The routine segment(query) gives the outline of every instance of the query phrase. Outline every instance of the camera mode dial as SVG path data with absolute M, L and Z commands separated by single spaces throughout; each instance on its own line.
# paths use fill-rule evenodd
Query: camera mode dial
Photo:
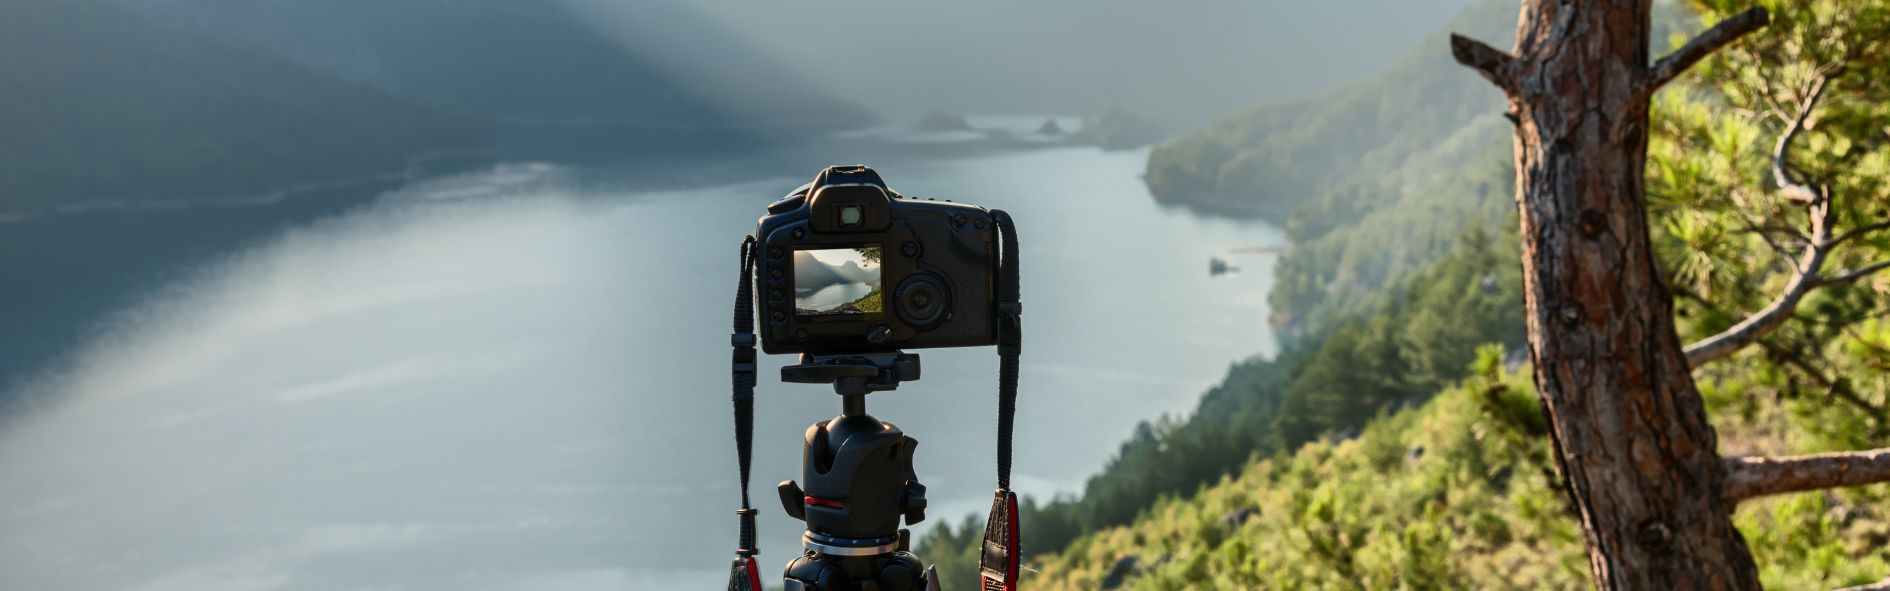
M 898 285 L 894 292 L 894 309 L 899 318 L 916 330 L 923 331 L 938 327 L 949 315 L 951 294 L 943 279 L 930 272 L 917 272 L 910 275 Z

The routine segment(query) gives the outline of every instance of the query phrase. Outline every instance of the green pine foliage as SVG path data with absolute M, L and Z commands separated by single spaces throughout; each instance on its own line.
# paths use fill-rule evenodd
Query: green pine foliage
M 1809 218 L 1805 207 L 1788 200 L 1771 177 L 1774 146 L 1820 79 L 1825 80 L 1823 93 L 1787 154 L 1796 177 L 1827 190 L 1836 209 L 1836 236 L 1890 222 L 1890 41 L 1890 2 L 1872 1 L 1762 2 L 1773 14 L 1770 27 L 1699 65 L 1687 84 L 1670 88 L 1657 97 L 1650 149 L 1648 186 L 1656 252 L 1672 277 L 1682 338 L 1692 340 L 1718 333 L 1765 306 L 1783 290 L 1802 251 Z M 1884 311 L 1890 308 L 1890 275 L 1879 274 L 1814 290 L 1795 308 L 1794 320 L 1733 359 L 1703 369 L 1702 382 L 1752 382 L 1777 395 L 1824 442 L 1813 447 L 1820 451 L 1881 447 L 1890 439 L 1890 389 L 1883 374 L 1890 361 L 1883 328 Z M 1832 251 L 1821 275 L 1835 276 L 1890 259 L 1890 232 L 1858 233 Z M 1715 0 L 1698 4 L 1706 20 L 1718 19 L 1744 8 L 1743 4 Z

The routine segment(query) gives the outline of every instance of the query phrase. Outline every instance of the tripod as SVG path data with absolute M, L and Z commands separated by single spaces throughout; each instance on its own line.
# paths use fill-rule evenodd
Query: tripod
M 786 591 L 938 591 L 937 576 L 910 552 L 909 530 L 899 527 L 902 516 L 908 525 L 922 522 L 926 506 L 925 487 L 918 482 L 911 462 L 918 442 L 893 425 L 865 413 L 865 397 L 869 392 L 894 390 L 901 381 L 916 381 L 920 375 L 919 356 L 895 351 L 887 353 L 815 356 L 802 354 L 799 364 L 782 368 L 783 381 L 802 383 L 829 383 L 842 398 L 842 415 L 811 425 L 804 436 L 802 483 L 783 481 L 777 488 L 786 514 L 805 522 L 802 555 L 789 562 L 785 572 Z

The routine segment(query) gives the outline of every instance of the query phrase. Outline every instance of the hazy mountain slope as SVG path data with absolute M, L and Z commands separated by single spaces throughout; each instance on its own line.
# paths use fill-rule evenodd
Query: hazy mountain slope
M 197 31 L 239 38 L 266 47 L 323 71 L 408 96 L 483 113 L 510 123 L 615 125 L 667 129 L 777 127 L 796 129 L 846 127 L 864 123 L 870 116 L 862 109 L 809 86 L 795 86 L 780 78 L 764 93 L 734 85 L 721 71 L 770 71 L 762 55 L 728 50 L 731 41 L 682 7 L 636 6 L 638 17 L 622 33 L 635 39 L 641 31 L 664 31 L 720 48 L 716 67 L 669 67 L 668 55 L 700 52 L 692 43 L 633 48 L 600 32 L 601 22 L 588 21 L 557 0 L 331 0 L 317 3 L 297 0 L 114 0 L 160 20 Z M 770 108 L 733 109 L 729 98 Z
M 1296 0 L 1030 0 L 955 0 L 951 2 L 863 2 L 856 0 L 798 0 L 794 2 L 756 2 L 752 0 L 570 0 L 645 7 L 686 4 L 713 18 L 811 80 L 895 118 L 914 118 L 929 109 L 974 113 L 1087 114 L 1115 104 L 1145 113 L 1176 130 L 1204 125 L 1219 115 L 1261 103 L 1309 97 L 1326 88 L 1365 77 L 1384 68 L 1406 48 L 1473 0 L 1353 0 L 1345 2 L 1307 2 Z
M 796 289 L 817 289 L 833 285 L 847 283 L 865 283 L 875 281 L 877 277 L 876 273 L 862 268 L 855 262 L 850 260 L 836 266 L 820 261 L 807 252 L 796 250 L 793 255 L 794 276 Z
M 1468 221 L 1481 220 L 1487 228 L 1501 222 L 1514 208 L 1502 188 L 1508 184 L 1508 123 L 1501 118 L 1501 97 L 1476 75 L 1451 61 L 1444 47 L 1449 31 L 1465 31 L 1484 39 L 1503 39 L 1515 24 L 1517 5 L 1504 0 L 1487 0 L 1467 10 L 1408 51 L 1398 64 L 1376 77 L 1315 100 L 1265 107 L 1232 117 L 1151 151 L 1146 178 L 1157 200 L 1220 213 L 1261 216 L 1285 223 L 1292 247 L 1279 262 L 1270 302 L 1276 326 L 1289 338 L 1320 332 L 1322 323 L 1356 315 L 1378 292 L 1431 263 L 1454 246 Z
M 168 29 L 92 0 L 10 0 L 0 6 L 0 134 L 0 215 L 82 204 L 198 200 L 257 195 L 298 183 L 349 178 L 398 171 L 417 155 L 443 150 L 484 149 L 492 139 L 489 125 L 482 119 L 400 100 L 373 89 L 339 81 L 252 48 Z
M 1366 312 L 1378 293 L 1421 270 L 1454 249 L 1470 224 L 1494 230 L 1514 215 L 1507 121 L 1494 113 L 1477 118 L 1445 140 L 1378 178 L 1349 179 L 1296 210 L 1288 222 L 1288 237 L 1292 245 L 1275 266 L 1275 285 L 1268 298 L 1274 326 L 1289 338 L 1321 332 L 1326 325 Z
M 1501 112 L 1500 95 L 1475 73 L 1454 63 L 1444 49 L 1448 32 L 1459 31 L 1503 46 L 1512 35 L 1518 7 L 1514 1 L 1485 0 L 1430 34 L 1383 73 L 1367 81 L 1330 91 L 1315 99 L 1266 107 L 1231 116 L 1152 151 L 1145 179 L 1157 200 L 1222 213 L 1260 216 L 1283 221 L 1294 209 L 1348 178 L 1379 178 L 1414 155 L 1433 149 L 1479 115 Z

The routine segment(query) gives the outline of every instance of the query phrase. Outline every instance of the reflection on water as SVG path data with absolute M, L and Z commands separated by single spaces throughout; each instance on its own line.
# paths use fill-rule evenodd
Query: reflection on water
M 796 309 L 819 313 L 831 311 L 845 304 L 851 303 L 871 293 L 873 286 L 867 283 L 843 283 L 812 290 L 796 289 Z
M 734 540 L 735 474 L 728 414 L 727 332 L 739 241 L 766 203 L 803 179 L 655 194 L 621 194 L 573 182 L 526 183 L 511 191 L 466 191 L 488 183 L 474 176 L 389 195 L 373 207 L 293 230 L 202 269 L 116 317 L 62 369 L 16 393 L 51 400 L 0 429 L 0 589 L 703 588 L 723 583 Z M 1016 466 L 1018 489 L 1037 496 L 1074 491 L 1141 419 L 1188 409 L 1232 360 L 1274 347 L 1265 327 L 1267 272 L 1209 279 L 1200 262 L 1232 247 L 1277 242 L 1278 232 L 1260 225 L 1201 219 L 1155 208 L 1137 179 L 1145 153 L 1069 148 L 883 169 L 901 191 L 1009 209 L 1020 224 L 1027 326 Z M 870 397 L 868 409 L 922 441 L 916 465 L 931 493 L 934 520 L 983 511 L 993 481 L 995 352 L 975 349 L 924 350 L 925 380 Z M 837 414 L 840 403 L 827 388 L 767 380 L 787 358 L 763 359 L 754 479 L 770 573 L 796 552 L 798 529 L 768 501 L 770 483 L 798 476 L 800 433 L 809 423 Z M 1240 266 L 1263 272 L 1272 259 L 1255 255 Z

